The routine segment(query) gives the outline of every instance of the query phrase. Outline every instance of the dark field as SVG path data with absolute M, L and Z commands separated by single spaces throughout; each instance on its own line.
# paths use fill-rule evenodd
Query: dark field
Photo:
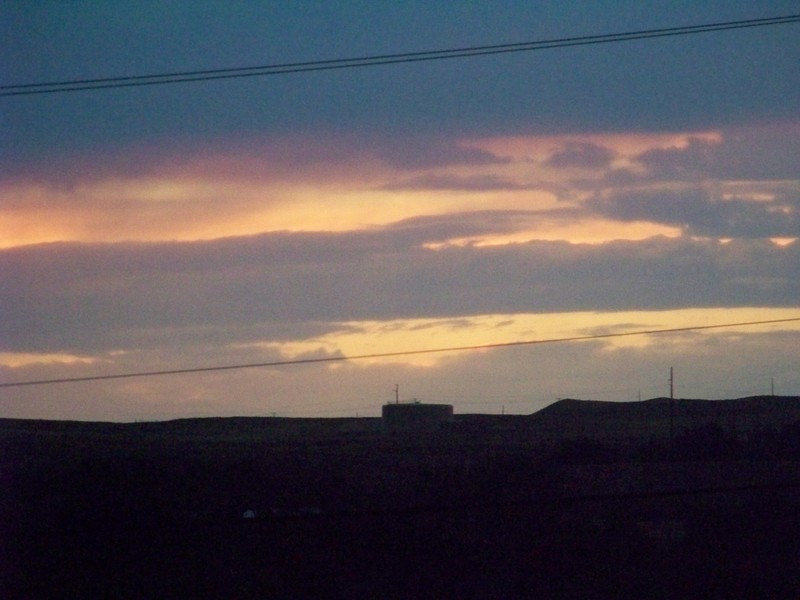
M 800 399 L 763 397 L 729 401 L 675 401 L 671 420 L 668 399 L 629 404 L 563 401 L 531 416 L 461 415 L 435 429 L 384 433 L 379 419 L 309 419 L 233 418 L 126 424 L 0 420 L 0 598 L 711 598 L 796 598 L 800 582 Z

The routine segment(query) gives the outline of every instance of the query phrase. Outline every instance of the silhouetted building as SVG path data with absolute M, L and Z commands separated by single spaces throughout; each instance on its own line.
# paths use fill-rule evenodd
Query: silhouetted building
M 405 431 L 434 430 L 439 428 L 441 424 L 452 422 L 453 418 L 453 406 L 445 404 L 428 404 L 416 402 L 412 403 L 399 403 L 387 404 L 382 407 L 382 418 L 384 430 L 389 431 Z

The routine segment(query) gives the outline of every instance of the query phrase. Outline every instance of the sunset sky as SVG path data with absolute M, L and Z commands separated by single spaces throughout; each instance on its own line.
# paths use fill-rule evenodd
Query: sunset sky
M 800 317 L 800 23 L 708 33 L 456 59 L 261 77 L 37 95 L 0 96 L 0 383 L 394 352 Z M 227 415 L 376 416 L 399 384 L 400 399 L 451 403 L 457 412 L 531 413 L 562 397 L 626 401 L 669 395 L 669 368 L 673 366 L 677 397 L 723 398 L 765 393 L 800 394 L 800 321 L 770 325 L 182 375 L 0 388 L 0 417 L 127 421 Z M 576 2 L 63 2 L 5 2 L 0 9 L 0 85 L 9 85 L 243 67 L 533 41 L 789 15 L 799 12 L 796 1 Z

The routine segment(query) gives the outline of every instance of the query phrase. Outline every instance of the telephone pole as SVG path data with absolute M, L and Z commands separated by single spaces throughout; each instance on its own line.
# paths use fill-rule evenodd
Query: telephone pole
M 669 383 L 670 395 L 670 400 L 674 400 L 674 384 L 673 367 L 670 367 Z

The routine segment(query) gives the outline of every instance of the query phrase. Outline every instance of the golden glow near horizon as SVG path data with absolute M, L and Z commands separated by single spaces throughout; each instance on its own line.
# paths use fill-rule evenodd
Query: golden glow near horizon
M 26 353 L 0 352 L 0 366 L 12 368 L 25 367 L 33 365 L 46 364 L 94 364 L 99 359 L 88 356 L 80 356 L 63 353 Z
M 283 360 L 327 356 L 357 356 L 569 338 L 619 333 L 795 318 L 799 316 L 798 308 L 741 307 L 737 308 L 695 308 L 655 311 L 581 311 L 561 313 L 528 313 L 492 314 L 456 317 L 351 321 L 335 323 L 340 329 L 318 337 L 284 342 L 271 341 L 233 344 L 233 348 L 261 348 L 269 352 L 279 350 Z M 800 321 L 752 326 L 743 326 L 669 334 L 600 338 L 594 343 L 600 343 L 604 352 L 624 348 L 685 343 L 685 335 L 745 335 L 776 331 L 800 331 Z M 124 355 L 126 351 L 116 351 L 97 356 L 77 355 L 62 353 L 0 353 L 0 366 L 11 368 L 58 364 L 69 365 L 104 363 L 113 364 L 116 355 Z M 463 352 L 442 352 L 438 353 L 363 359 L 355 363 L 362 366 L 396 363 L 420 367 L 433 367 L 459 356 Z M 328 368 L 336 368 L 342 363 L 331 363 Z
M 631 160 L 645 150 L 685 147 L 693 139 L 720 141 L 717 131 L 674 134 L 622 134 L 569 136 L 489 138 L 463 141 L 462 147 L 488 151 L 504 161 L 477 165 L 451 165 L 400 169 L 366 156 L 328 153 L 325 158 L 289 168 L 271 158 L 279 148 L 243 148 L 217 156 L 210 152 L 168 161 L 142 175 L 85 176 L 70 184 L 17 181 L 0 182 L 0 248 L 55 241 L 111 242 L 118 241 L 204 240 L 277 231 L 349 231 L 385 225 L 415 217 L 490 210 L 544 211 L 534 227 L 507 234 L 495 234 L 473 240 L 454 239 L 452 243 L 500 244 L 539 239 L 594 243 L 616 239 L 641 239 L 654 235 L 679 235 L 679 229 L 645 222 L 621 223 L 588 216 L 559 221 L 546 213 L 552 209 L 579 208 L 581 200 L 609 185 L 603 178 L 621 166 L 633 168 Z M 599 145 L 617 154 L 611 164 L 592 168 L 548 165 L 547 158 L 575 143 Z M 730 183 L 731 190 L 744 189 L 747 182 Z M 585 187 L 589 181 L 597 181 L 598 188 Z M 753 188 L 753 198 L 765 193 Z M 297 147 L 289 150 L 301 157 Z
M 382 321 L 356 321 L 340 323 L 341 330 L 311 339 L 281 343 L 270 342 L 245 344 L 240 347 L 262 347 L 269 350 L 278 349 L 286 360 L 316 356 L 358 356 L 422 350 L 429 350 L 590 336 L 604 334 L 728 324 L 800 317 L 797 308 L 778 309 L 774 308 L 743 307 L 739 308 L 698 308 L 658 311 L 645 311 L 496 314 L 436 319 L 401 319 Z M 773 331 L 800 331 L 800 322 L 745 326 L 682 333 L 601 338 L 597 340 L 607 352 L 631 347 L 643 348 L 656 344 L 683 344 L 686 335 L 751 334 Z M 355 363 L 362 366 L 396 363 L 422 367 L 433 367 L 457 357 L 461 352 L 438 353 L 363 359 Z M 331 363 L 328 368 L 337 368 L 342 363 Z

